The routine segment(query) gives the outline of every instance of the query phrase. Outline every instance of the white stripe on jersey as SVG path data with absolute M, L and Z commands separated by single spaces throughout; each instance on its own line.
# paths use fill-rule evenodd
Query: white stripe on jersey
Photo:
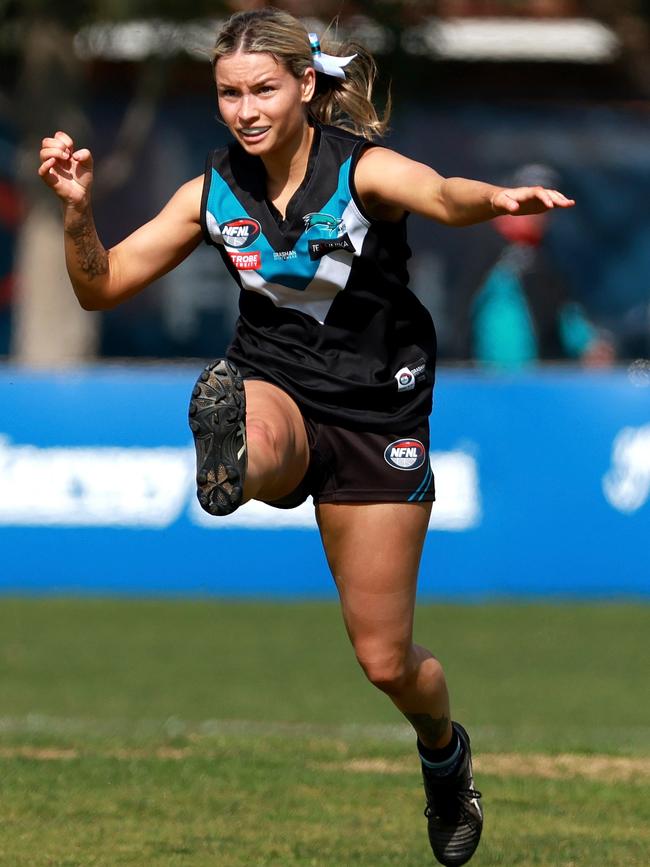
M 322 325 L 337 294 L 346 287 L 355 255 L 359 255 L 371 222 L 362 215 L 352 198 L 343 212 L 342 218 L 356 254 L 341 249 L 324 255 L 320 261 L 314 277 L 304 290 L 297 290 L 278 284 L 266 282 L 258 271 L 248 270 L 239 272 L 243 288 L 265 295 L 277 306 L 294 309 L 311 317 Z M 219 225 L 213 215 L 206 210 L 206 225 L 213 242 L 224 244 Z

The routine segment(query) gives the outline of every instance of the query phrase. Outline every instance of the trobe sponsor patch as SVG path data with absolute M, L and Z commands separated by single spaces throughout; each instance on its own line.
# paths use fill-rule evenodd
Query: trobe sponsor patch
M 228 250 L 228 254 L 235 267 L 239 270 L 257 270 L 261 268 L 261 254 L 259 251 L 241 252 L 237 252 Z

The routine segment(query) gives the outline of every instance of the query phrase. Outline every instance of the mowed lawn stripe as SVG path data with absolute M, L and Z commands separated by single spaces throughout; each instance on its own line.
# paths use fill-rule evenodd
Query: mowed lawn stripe
M 405 865 L 411 867 L 432 863 L 426 840 L 422 793 L 416 763 L 402 746 L 390 759 L 392 768 L 404 768 L 398 773 L 349 770 L 377 760 L 361 741 L 346 747 L 344 756 L 335 743 L 311 738 L 289 742 L 261 738 L 248 750 L 238 741 L 221 740 L 159 750 L 96 754 L 79 747 L 77 756 L 44 759 L 24 755 L 0 760 L 4 798 L 0 861 L 3 865 L 112 865 L 127 864 L 210 867 L 242 867 L 252 865 L 307 865 L 327 867 L 346 865 Z M 579 778 L 545 779 L 535 775 L 513 776 L 483 772 L 478 779 L 486 802 L 486 837 L 472 865 L 544 865 L 548 867 L 618 867 L 647 867 L 647 848 L 650 843 L 650 798 L 646 781 L 620 782 Z
M 113 867 L 214 867 L 420 867 L 433 862 L 426 837 L 423 796 L 412 732 L 385 697 L 368 685 L 355 662 L 334 603 L 226 603 L 217 601 L 60 599 L 5 599 L 0 607 L 0 774 L 2 797 L 1 867 Z M 650 697 L 644 651 L 650 631 L 650 606 L 622 605 L 552 605 L 424 606 L 418 611 L 417 636 L 439 653 L 450 675 L 455 716 L 468 724 L 476 751 L 477 785 L 484 792 L 486 834 L 471 867 L 649 867 L 650 791 L 648 780 Z
M 403 720 L 389 701 L 367 683 L 354 659 L 335 602 L 270 603 L 197 600 L 3 599 L 0 607 L 0 736 L 11 736 L 11 720 L 26 721 L 36 737 L 55 720 L 80 721 L 81 726 L 118 723 L 117 736 L 138 732 L 147 737 L 164 720 L 167 734 L 214 720 L 222 728 L 246 719 L 250 737 L 264 732 L 267 725 L 314 725 L 316 733 L 346 726 L 390 726 L 403 738 Z M 466 723 L 479 752 L 584 752 L 650 755 L 650 692 L 647 688 L 647 637 L 650 633 L 650 606 L 629 604 L 497 605 L 421 605 L 418 610 L 415 637 L 440 656 L 448 672 L 455 718 Z
M 553 780 L 578 778 L 645 785 L 650 778 L 650 758 L 636 758 L 591 754 L 563 754 L 557 755 L 510 753 L 484 753 L 474 758 L 474 773 L 502 777 L 530 777 Z M 0 746 L 0 761 L 19 758 L 46 762 L 90 758 L 116 759 L 122 761 L 157 760 L 181 762 L 198 756 L 219 761 L 221 753 L 193 746 L 183 747 L 159 746 L 148 748 L 132 748 L 126 747 L 114 749 L 66 748 L 55 746 Z M 413 773 L 416 763 L 411 755 L 407 760 L 376 758 L 361 758 L 338 762 L 315 763 L 311 767 L 316 772 L 339 772 L 395 775 Z

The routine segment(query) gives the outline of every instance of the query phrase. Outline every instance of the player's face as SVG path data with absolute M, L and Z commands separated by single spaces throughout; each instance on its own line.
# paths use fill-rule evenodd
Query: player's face
M 216 79 L 219 109 L 222 117 L 235 137 L 249 153 L 262 156 L 281 149 L 283 145 L 301 131 L 305 121 L 305 109 L 313 94 L 315 83 L 315 74 L 312 68 L 307 69 L 303 78 L 299 81 L 280 63 L 267 53 L 250 53 L 238 52 L 218 59 L 216 66 Z

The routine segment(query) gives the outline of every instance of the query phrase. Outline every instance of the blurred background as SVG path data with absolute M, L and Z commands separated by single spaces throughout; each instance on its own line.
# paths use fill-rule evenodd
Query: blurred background
M 638 0 L 423 0 L 419 2 L 279 2 L 321 33 L 336 16 L 338 37 L 359 40 L 374 52 L 379 65 L 378 104 L 393 94 L 390 146 L 449 175 L 475 177 L 506 185 L 545 183 L 577 199 L 578 207 L 545 220 L 506 220 L 458 231 L 410 217 L 412 288 L 433 314 L 439 338 L 440 367 L 432 426 L 432 457 L 439 495 L 431 522 L 437 545 L 423 569 L 423 591 L 445 595 L 538 593 L 647 594 L 650 590 L 646 545 L 650 512 L 650 238 L 650 3 Z M 36 175 L 40 139 L 62 128 L 95 157 L 94 206 L 99 235 L 108 248 L 155 214 L 182 183 L 202 172 L 207 152 L 229 140 L 218 116 L 208 57 L 219 21 L 234 11 L 266 4 L 163 0 L 72 0 L 63 6 L 32 0 L 0 3 L 0 543 L 6 551 L 0 581 L 7 588 L 189 589 L 230 592 L 331 592 L 308 508 L 284 515 L 253 505 L 221 524 L 197 513 L 192 500 L 192 459 L 184 403 L 202 361 L 224 353 L 237 315 L 237 290 L 210 248 L 202 246 L 178 268 L 117 310 L 90 314 L 79 309 L 65 273 L 58 202 Z M 233 541 L 259 533 L 247 552 L 246 581 L 214 574 L 188 586 L 184 557 L 214 530 Z M 300 565 L 308 555 L 318 565 L 292 572 L 285 563 L 287 549 Z M 70 558 L 66 534 L 73 530 L 77 556 Z M 91 575 L 83 558 L 94 553 L 99 562 Z
M 224 353 L 237 312 L 237 291 L 215 250 L 202 245 L 180 267 L 115 311 L 88 314 L 77 305 L 65 271 L 59 203 L 36 175 L 41 138 L 63 129 L 95 156 L 94 208 L 99 235 L 108 248 L 150 218 L 183 182 L 202 173 L 207 153 L 228 140 L 218 116 L 208 57 L 220 20 L 255 3 L 194 0 L 0 0 L 0 761 L 6 803 L 0 859 L 4 865 L 60 864 L 253 865 L 419 865 L 430 862 L 412 732 L 385 697 L 366 683 L 346 639 L 310 503 L 286 512 L 252 502 L 223 520 L 201 513 L 194 495 L 194 451 L 186 419 L 188 397 L 204 361 Z M 415 637 L 442 659 L 452 687 L 454 715 L 470 727 L 488 822 L 474 864 L 553 867 L 648 867 L 650 842 L 648 641 L 650 582 L 650 4 L 647 0 L 277 0 L 321 33 L 337 15 L 339 36 L 363 41 L 379 61 L 378 104 L 394 99 L 389 145 L 441 171 L 510 185 L 544 183 L 575 197 L 577 208 L 542 219 L 507 219 L 460 231 L 410 218 L 412 288 L 433 314 L 441 347 L 430 438 L 437 493 L 421 570 Z

